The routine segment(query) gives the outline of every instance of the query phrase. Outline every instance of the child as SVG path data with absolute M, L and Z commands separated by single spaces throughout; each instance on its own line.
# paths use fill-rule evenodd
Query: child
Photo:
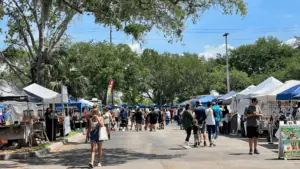
M 193 122 L 193 127 L 194 141 L 194 147 L 199 147 L 200 145 L 200 140 L 199 127 L 198 122 L 195 118 Z

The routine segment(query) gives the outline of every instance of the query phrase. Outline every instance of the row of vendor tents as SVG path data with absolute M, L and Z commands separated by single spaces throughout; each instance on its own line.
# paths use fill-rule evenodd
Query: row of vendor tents
M 62 96 L 62 95 L 56 92 L 34 83 L 22 89 L 13 84 L 10 83 L 4 80 L 0 80 L 0 109 L 3 109 L 5 104 L 13 106 L 13 111 L 11 115 L 13 121 L 19 121 L 22 119 L 24 111 L 29 109 L 33 112 L 33 116 L 37 116 L 37 105 L 45 105 L 44 109 L 50 104 L 54 104 L 57 111 L 62 109 Z M 74 99 L 69 98 L 67 102 L 63 104 L 69 106 L 76 107 L 81 113 L 84 107 L 91 107 L 94 103 L 84 99 L 72 100 Z
M 252 85 L 243 90 L 239 92 L 232 91 L 222 96 L 214 96 L 208 95 L 197 97 L 196 99 L 188 100 L 177 105 L 182 107 L 188 103 L 192 103 L 193 105 L 198 101 L 205 105 L 209 102 L 217 102 L 221 105 L 230 105 L 230 108 L 233 113 L 238 113 L 241 115 L 243 115 L 246 106 L 250 105 L 250 99 L 256 97 L 260 103 L 260 104 L 265 103 L 280 101 L 300 101 L 300 81 L 294 80 L 290 80 L 283 83 L 274 77 L 270 77 L 256 86 Z

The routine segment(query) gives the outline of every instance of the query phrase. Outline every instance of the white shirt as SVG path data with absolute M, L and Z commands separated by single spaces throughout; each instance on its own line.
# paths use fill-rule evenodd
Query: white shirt
M 170 111 L 167 111 L 166 113 L 166 117 L 170 117 L 171 115 Z
M 114 110 L 114 115 L 115 117 L 119 117 L 120 115 L 120 109 L 118 108 Z
M 205 111 L 207 117 L 206 118 L 206 125 L 215 125 L 215 121 L 213 112 L 212 108 L 207 108 Z

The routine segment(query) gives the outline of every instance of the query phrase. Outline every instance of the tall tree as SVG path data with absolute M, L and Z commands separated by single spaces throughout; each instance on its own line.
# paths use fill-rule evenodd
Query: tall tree
M 201 14 L 212 7 L 219 7 L 227 14 L 231 13 L 246 14 L 246 10 L 245 3 L 241 0 L 237 1 L 233 0 L 212 0 L 208 1 L 202 0 L 160 0 L 156 1 L 148 0 L 58 0 L 3 0 L 1 5 L 0 16 L 6 16 L 8 19 L 7 25 L 9 29 L 6 33 L 6 42 L 9 47 L 13 46 L 22 49 L 27 52 L 29 57 L 30 71 L 28 72 L 17 69 L 16 65 L 10 65 L 9 60 L 5 57 L 0 57 L 4 62 L 8 64 L 13 71 L 24 75 L 19 77 L 25 77 L 31 79 L 31 81 L 44 85 L 46 80 L 43 69 L 49 62 L 52 59 L 57 46 L 64 43 L 61 38 L 67 34 L 65 34 L 69 24 L 76 14 L 93 13 L 96 23 L 104 24 L 105 26 L 112 25 L 128 34 L 132 35 L 136 40 L 141 40 L 144 33 L 151 30 L 154 27 L 162 31 L 171 39 L 176 39 L 181 37 L 181 33 L 184 28 L 184 23 L 186 19 L 191 18 L 195 23 L 201 15 Z M 21 80 L 25 83 L 25 79 Z

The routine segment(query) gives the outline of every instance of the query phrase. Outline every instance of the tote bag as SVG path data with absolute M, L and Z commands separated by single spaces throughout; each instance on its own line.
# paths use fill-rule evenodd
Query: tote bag
M 108 136 L 106 127 L 100 127 L 99 132 L 99 141 L 107 141 L 108 140 Z

